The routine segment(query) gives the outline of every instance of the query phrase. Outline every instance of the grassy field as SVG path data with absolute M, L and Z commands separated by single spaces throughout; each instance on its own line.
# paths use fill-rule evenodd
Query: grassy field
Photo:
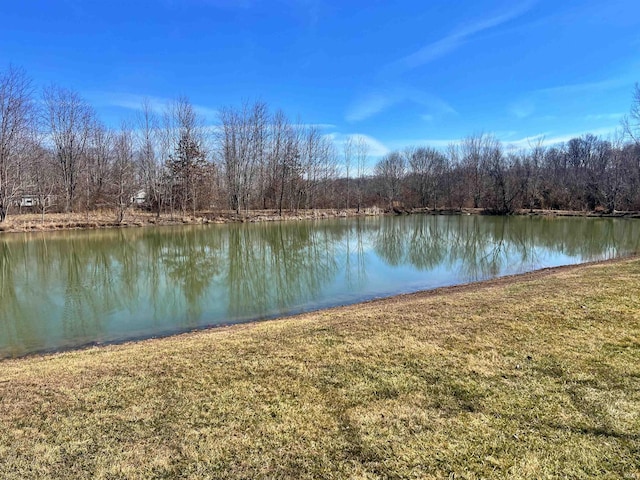
M 226 328 L 137 343 L 0 362 L 0 479 L 56 478 L 193 478 L 532 478 L 640 478 L 640 258 L 609 263 L 546 271 L 486 283 L 403 296 L 263 323 Z

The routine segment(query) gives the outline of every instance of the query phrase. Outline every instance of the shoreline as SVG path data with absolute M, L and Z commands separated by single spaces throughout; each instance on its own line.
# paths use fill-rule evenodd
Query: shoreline
M 324 209 L 288 211 L 279 216 L 277 210 L 253 210 L 237 213 L 233 211 L 220 210 L 204 211 L 185 215 L 164 213 L 158 217 L 153 213 L 140 210 L 128 211 L 123 222 L 114 221 L 115 213 L 111 211 L 98 211 L 86 213 L 48 213 L 43 222 L 40 214 L 20 214 L 8 216 L 4 222 L 0 224 L 0 236 L 4 233 L 18 233 L 75 230 L 89 230 L 113 228 L 126 228 L 177 225 L 194 225 L 294 221 L 339 218 L 403 215 L 490 215 L 485 210 L 469 208 L 457 209 L 434 209 L 424 208 L 385 210 L 375 206 L 362 209 L 359 213 L 356 209 Z M 526 210 L 515 211 L 511 216 L 565 217 L 608 218 L 625 218 L 640 219 L 640 212 L 615 212 L 611 213 L 561 210 Z
M 294 322 L 299 319 L 315 315 L 343 314 L 349 311 L 369 307 L 396 305 L 412 300 L 430 298 L 438 296 L 452 296 L 462 293 L 476 293 L 486 289 L 516 284 L 522 284 L 542 279 L 546 277 L 588 267 L 621 263 L 640 259 L 640 252 L 623 257 L 550 267 L 483 280 L 454 285 L 444 286 L 436 288 L 367 299 L 356 303 L 336 305 L 324 308 L 307 310 L 289 315 L 279 316 L 269 316 L 259 319 L 252 319 L 229 324 L 209 325 L 193 329 L 158 335 L 142 336 L 119 340 L 101 342 L 95 341 L 72 347 L 34 352 L 12 357 L 0 357 L 0 366 L 5 362 L 27 360 L 37 358 L 43 359 L 76 352 L 80 352 L 121 347 L 133 347 L 144 344 L 208 334 L 214 332 L 230 332 L 254 328 L 265 323 Z

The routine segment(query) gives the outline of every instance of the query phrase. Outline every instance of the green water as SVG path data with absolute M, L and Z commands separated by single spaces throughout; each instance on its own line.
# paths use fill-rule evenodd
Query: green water
M 32 234 L 5 234 L 0 236 L 0 358 L 108 342 L 165 335 L 200 328 L 279 316 L 382 296 L 444 286 L 559 265 L 619 257 L 640 251 L 640 221 L 611 219 L 450 216 L 412 216 L 237 225 L 191 226 Z

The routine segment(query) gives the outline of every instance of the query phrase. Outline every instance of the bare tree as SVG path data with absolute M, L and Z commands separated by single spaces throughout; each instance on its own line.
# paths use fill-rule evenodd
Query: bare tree
M 43 95 L 48 132 L 52 141 L 56 160 L 61 178 L 64 197 L 64 211 L 68 212 L 72 210 L 76 196 L 82 163 L 85 159 L 93 126 L 95 125 L 95 112 L 80 96 L 77 92 L 56 86 L 50 86 L 44 90 Z
M 251 203 L 252 193 L 255 188 L 255 182 L 260 170 L 260 165 L 265 162 L 267 139 L 267 128 L 269 117 L 266 104 L 257 101 L 251 106 L 246 102 L 240 110 L 229 107 L 224 108 L 220 114 L 220 124 L 221 128 L 219 142 L 220 153 L 226 177 L 229 203 L 230 208 L 239 213 L 240 208 L 248 209 Z M 260 196 L 264 192 L 258 192 L 256 196 Z
M 36 205 L 41 215 L 41 219 L 44 224 L 46 211 L 56 205 L 56 191 L 59 187 L 55 173 L 56 169 L 55 160 L 51 152 L 35 141 L 32 145 L 30 160 L 28 167 L 28 180 L 29 189 L 36 198 Z
M 276 206 L 280 216 L 287 202 L 292 209 L 299 190 L 299 186 L 302 175 L 302 167 L 300 161 L 301 156 L 300 151 L 301 139 L 300 129 L 290 124 L 288 120 L 282 111 L 278 111 L 273 117 L 271 124 L 270 143 L 268 154 L 268 162 L 271 179 L 271 185 L 270 190 L 274 193 Z
M 84 183 L 85 207 L 87 212 L 100 206 L 104 205 L 109 201 L 106 197 L 109 184 L 109 176 L 111 167 L 113 144 L 114 143 L 113 132 L 97 121 L 91 129 L 84 167 Z
M 25 150 L 30 144 L 29 140 L 34 131 L 35 124 L 34 105 L 32 97 L 33 92 L 30 80 L 22 70 L 10 66 L 6 72 L 0 72 L 0 222 L 4 221 L 9 208 L 15 196 L 21 187 L 20 180 L 21 160 L 25 159 Z
M 523 173 L 525 177 L 524 182 L 524 206 L 531 210 L 542 206 L 542 180 L 541 169 L 545 155 L 544 138 L 540 137 L 535 143 L 530 143 L 529 147 L 529 151 L 522 154 L 523 160 Z
M 632 103 L 629 115 L 623 119 L 623 127 L 625 134 L 629 136 L 634 143 L 640 143 L 640 84 L 636 83 L 634 89 Z
M 314 126 L 310 126 L 303 130 L 302 140 L 300 149 L 301 155 L 301 162 L 303 169 L 304 182 L 301 183 L 300 200 L 304 194 L 306 202 L 306 208 L 311 209 L 317 208 L 321 191 L 321 185 L 325 190 L 329 185 L 329 180 L 335 176 L 336 166 L 336 154 L 334 144 L 326 138 L 322 136 L 318 128 Z
M 157 153 L 158 144 L 159 124 L 157 116 L 153 109 L 149 100 L 145 98 L 142 103 L 140 112 L 136 120 L 137 130 L 137 137 L 136 135 L 138 164 L 140 180 L 146 196 L 146 201 L 149 206 L 155 209 L 157 217 L 159 217 L 163 207 L 162 182 L 162 169 L 158 162 Z
M 412 187 L 418 196 L 419 205 L 423 207 L 428 207 L 430 203 L 436 209 L 440 194 L 439 189 L 441 181 L 447 161 L 446 157 L 440 152 L 432 148 L 426 147 L 408 147 L 404 153 L 405 157 L 410 169 Z
M 128 126 L 124 125 L 115 137 L 113 149 L 113 163 L 110 174 L 111 180 L 111 201 L 116 209 L 118 223 L 122 222 L 127 209 L 131 206 L 132 200 L 138 187 L 135 176 L 134 149 L 134 138 L 132 133 Z
M 390 208 L 393 208 L 395 202 L 400 200 L 400 196 L 402 188 L 402 184 L 406 171 L 406 163 L 404 158 L 399 152 L 393 152 L 384 156 L 376 165 L 374 169 L 374 173 L 378 179 L 384 196 Z
M 484 196 L 483 200 L 484 208 L 492 213 L 505 214 L 513 213 L 516 208 L 517 199 L 523 192 L 522 176 L 515 173 L 521 170 L 518 158 L 514 155 L 507 156 L 503 153 L 501 144 L 494 136 L 482 136 L 480 140 L 480 164 L 486 178 L 487 183 L 484 187 Z
M 172 206 L 175 201 L 184 214 L 189 207 L 194 214 L 199 206 L 199 199 L 200 185 L 203 178 L 201 174 L 205 168 L 206 158 L 203 120 L 197 114 L 189 100 L 183 97 L 175 101 L 169 108 L 165 115 L 165 134 L 168 140 L 169 148 L 169 154 L 166 163 L 172 186 L 171 192 Z
M 356 163 L 356 178 L 357 176 L 356 185 L 357 207 L 357 212 L 360 213 L 362 203 L 363 185 L 365 174 L 365 170 L 369 152 L 369 145 L 363 137 L 359 137 L 356 143 L 355 149 Z
M 481 203 L 485 180 L 484 176 L 486 171 L 485 165 L 486 155 L 490 146 L 485 145 L 493 141 L 489 137 L 483 134 L 477 134 L 466 137 L 462 142 L 460 146 L 461 166 L 462 167 L 467 189 L 472 200 L 472 207 L 479 208 Z
M 343 160 L 345 169 L 346 177 L 346 197 L 345 201 L 346 209 L 349 209 L 350 203 L 350 169 L 355 148 L 353 136 L 349 136 L 343 145 Z

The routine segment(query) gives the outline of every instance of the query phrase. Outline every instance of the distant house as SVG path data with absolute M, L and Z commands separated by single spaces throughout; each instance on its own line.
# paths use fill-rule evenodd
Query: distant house
M 22 195 L 18 201 L 18 206 L 21 207 L 34 207 L 38 205 L 39 205 L 39 197 L 35 195 L 31 195 L 26 194 Z
M 147 201 L 147 194 L 145 190 L 139 190 L 135 195 L 131 197 L 131 202 L 133 205 L 140 206 L 145 205 Z
M 37 207 L 41 206 L 41 196 L 39 195 L 28 193 L 22 193 L 16 197 L 14 201 L 14 205 L 21 208 L 30 208 Z M 45 206 L 50 206 L 54 203 L 55 197 L 54 195 L 46 195 L 44 198 Z

